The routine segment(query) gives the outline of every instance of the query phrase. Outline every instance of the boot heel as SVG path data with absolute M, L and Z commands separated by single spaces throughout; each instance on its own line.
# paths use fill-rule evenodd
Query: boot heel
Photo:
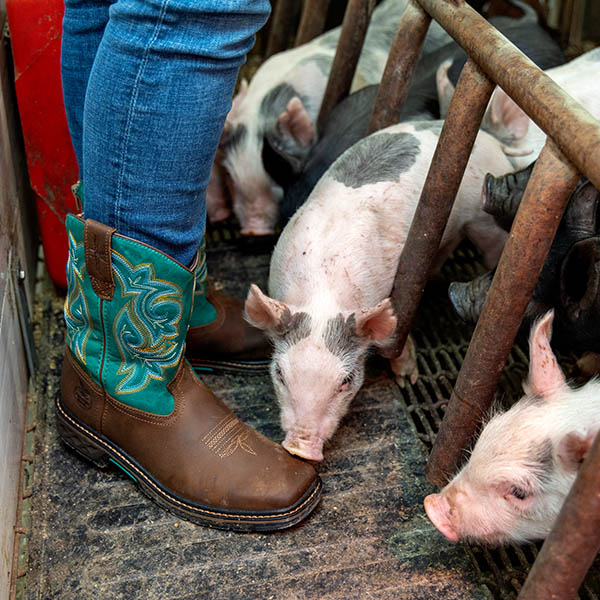
M 106 452 L 92 441 L 74 426 L 57 410 L 56 413 L 58 433 L 64 443 L 86 459 L 90 461 L 100 468 L 105 469 L 109 467 L 108 456 Z

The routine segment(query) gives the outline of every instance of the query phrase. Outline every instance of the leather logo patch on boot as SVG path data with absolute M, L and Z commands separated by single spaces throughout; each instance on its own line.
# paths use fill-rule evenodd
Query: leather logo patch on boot
M 248 438 L 250 434 L 250 430 L 233 415 L 229 415 L 220 422 L 214 427 L 203 437 L 203 441 L 211 451 L 221 458 L 225 458 L 230 456 L 239 449 L 249 454 L 256 456 L 256 453 L 248 443 Z
M 76 400 L 82 407 L 86 409 L 90 409 L 92 405 L 92 399 L 90 391 L 87 387 L 79 386 L 75 389 L 74 396 Z

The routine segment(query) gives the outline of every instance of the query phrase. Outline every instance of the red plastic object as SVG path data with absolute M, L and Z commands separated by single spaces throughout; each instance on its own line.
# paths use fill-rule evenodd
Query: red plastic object
M 78 170 L 67 124 L 62 93 L 60 70 L 60 54 L 62 23 L 64 9 L 63 0 L 5 0 L 9 25 L 15 69 L 15 84 L 31 184 L 36 195 L 37 211 L 47 268 L 51 278 L 60 287 L 66 288 L 66 264 L 68 251 L 65 224 L 66 213 L 77 211 L 71 187 L 78 177 Z

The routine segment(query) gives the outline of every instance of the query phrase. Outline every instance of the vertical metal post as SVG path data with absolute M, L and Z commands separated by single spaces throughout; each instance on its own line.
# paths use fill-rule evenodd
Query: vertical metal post
M 345 14 L 340 36 L 320 110 L 318 121 L 318 129 L 322 126 L 323 120 L 329 111 L 348 95 L 363 45 L 373 8 L 376 0 L 349 0 Z
M 483 116 L 494 86 L 476 64 L 469 60 L 462 72 L 443 127 L 408 235 L 406 243 L 399 260 L 392 293 L 392 302 L 398 319 L 396 348 L 387 355 L 391 358 L 398 356 L 403 348 L 434 261 L 458 190 Z
M 414 71 L 431 19 L 415 0 L 409 0 L 397 30 L 386 64 L 375 102 L 368 130 L 369 134 L 398 122 L 409 90 Z
M 565 502 L 551 533 L 544 543 L 538 556 L 519 595 L 519 600 L 537 600 L 543 598 L 549 600 L 569 600 L 576 597 L 577 592 L 589 568 L 600 549 L 600 435 L 597 435 L 594 443 L 580 468 L 577 478 Z
M 272 14 L 265 58 L 266 59 L 273 55 L 286 49 L 288 41 L 290 38 L 296 21 L 297 7 L 297 0 L 278 0 Z
M 540 154 L 516 216 L 485 303 L 448 405 L 426 469 L 428 480 L 441 487 L 456 470 L 463 456 L 463 450 L 469 445 L 492 401 L 504 366 L 553 238 L 571 193 L 579 178 L 578 172 L 549 139 Z
M 330 0 L 305 0 L 305 3 L 296 36 L 294 46 L 296 47 L 308 42 L 323 33 L 330 3 Z

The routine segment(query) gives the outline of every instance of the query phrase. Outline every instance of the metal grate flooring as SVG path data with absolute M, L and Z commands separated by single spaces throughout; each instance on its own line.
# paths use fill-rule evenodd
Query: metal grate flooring
M 44 366 L 37 378 L 38 421 L 35 452 L 28 569 L 18 588 L 21 598 L 44 600 L 133 599 L 190 600 L 199 598 L 280 600 L 393 598 L 404 599 L 515 599 L 537 552 L 537 546 L 510 547 L 500 550 L 448 543 L 427 520 L 422 505 L 423 497 L 433 489 L 424 479 L 425 462 L 471 336 L 471 329 L 461 324 L 451 311 L 445 295 L 445 281 L 471 278 L 480 268 L 472 248 L 463 245 L 426 292 L 414 329 L 421 375 L 416 385 L 400 389 L 391 378 L 387 363 L 375 357 L 370 361 L 365 385 L 325 451 L 326 459 L 318 468 L 324 483 L 323 500 L 305 524 L 277 534 L 236 534 L 195 526 L 161 510 L 138 492 L 134 483 L 119 471 L 100 472 L 78 458 L 57 440 L 52 402 L 58 390 L 63 339 L 62 298 L 48 285 L 38 295 L 36 338 Z M 208 242 L 209 276 L 229 293 L 244 297 L 250 280 L 266 286 L 269 251 L 250 254 L 240 248 L 239 234 L 227 224 L 211 231 Z M 207 375 L 202 378 L 247 422 L 278 442 L 283 436 L 268 375 Z M 528 362 L 521 343 L 512 350 L 499 394 L 507 403 L 517 397 Z M 582 600 L 600 599 L 598 561 L 579 594 Z

